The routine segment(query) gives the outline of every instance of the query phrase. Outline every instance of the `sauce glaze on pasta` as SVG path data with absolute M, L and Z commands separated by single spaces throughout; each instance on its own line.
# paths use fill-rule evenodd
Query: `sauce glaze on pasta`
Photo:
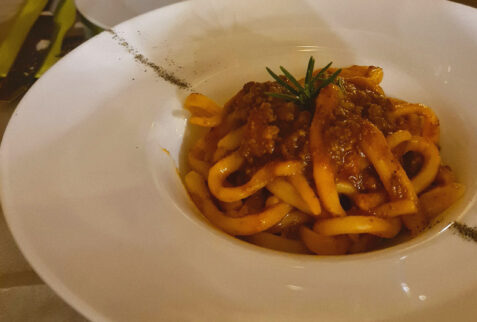
M 188 159 L 191 170 L 185 177 L 185 183 L 192 199 L 207 219 L 222 230 L 258 245 L 288 252 L 333 255 L 363 252 L 382 247 L 383 242 L 407 235 L 414 236 L 426 228 L 431 220 L 463 195 L 464 186 L 456 182 L 451 169 L 441 163 L 439 148 L 439 120 L 433 111 L 427 106 L 387 97 L 379 85 L 383 76 L 382 68 L 370 66 L 353 66 L 342 69 L 338 80 L 340 85 L 330 84 L 322 89 L 316 99 L 314 109 L 307 110 L 266 93 L 282 93 L 282 87 L 275 82 L 249 82 L 222 108 L 202 94 L 190 94 L 184 105 L 191 112 L 190 123 L 209 128 L 208 132 L 198 140 L 189 152 Z M 336 70 L 331 68 L 325 72 L 331 74 Z

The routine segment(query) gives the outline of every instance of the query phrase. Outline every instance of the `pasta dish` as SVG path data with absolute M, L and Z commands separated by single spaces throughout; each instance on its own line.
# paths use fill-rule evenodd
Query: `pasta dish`
M 352 66 L 340 69 L 325 67 L 314 71 L 314 58 L 310 59 L 304 79 L 298 80 L 282 67 L 283 76 L 279 76 L 266 68 L 275 80 L 263 83 L 249 82 L 222 107 L 206 96 L 198 93 L 189 94 L 184 107 L 191 112 L 190 123 L 209 129 L 188 152 L 189 171 L 184 179 L 186 188 L 197 207 L 210 222 L 227 233 L 261 246 L 288 252 L 336 255 L 371 251 L 416 235 L 428 227 L 432 219 L 449 207 L 463 195 L 465 187 L 457 182 L 451 169 L 441 163 L 439 140 L 439 121 L 432 109 L 422 104 L 411 103 L 386 96 L 379 84 L 383 77 L 383 69 L 372 66 Z

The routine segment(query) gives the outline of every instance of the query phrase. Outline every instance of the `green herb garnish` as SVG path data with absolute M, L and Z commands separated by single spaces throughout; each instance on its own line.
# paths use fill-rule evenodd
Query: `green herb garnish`
M 286 80 L 274 73 L 270 68 L 266 67 L 266 69 L 271 76 L 275 79 L 277 83 L 285 89 L 286 93 L 280 93 L 266 92 L 267 95 L 288 101 L 291 101 L 307 109 L 311 108 L 314 104 L 314 100 L 318 95 L 321 89 L 332 83 L 336 82 L 337 77 L 341 71 L 341 69 L 336 70 L 329 78 L 324 77 L 326 70 L 331 66 L 332 61 L 323 68 L 314 76 L 313 75 L 315 60 L 311 55 L 309 60 L 303 87 L 292 74 L 291 75 L 283 66 L 279 66 L 286 79 Z

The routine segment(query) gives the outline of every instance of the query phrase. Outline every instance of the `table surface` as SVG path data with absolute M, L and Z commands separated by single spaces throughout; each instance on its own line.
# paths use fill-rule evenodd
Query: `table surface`
M 0 209 L 0 321 L 29 321 L 42 322 L 69 321 L 78 322 L 88 321 L 57 296 L 38 276 L 30 266 L 17 247 L 7 225 L 2 211 Z M 3 134 L 9 119 L 13 112 L 18 102 L 0 102 L 0 140 Z M 472 6 L 477 8 L 477 0 L 457 0 L 456 2 Z M 2 11 L 2 4 L 0 4 L 0 11 Z

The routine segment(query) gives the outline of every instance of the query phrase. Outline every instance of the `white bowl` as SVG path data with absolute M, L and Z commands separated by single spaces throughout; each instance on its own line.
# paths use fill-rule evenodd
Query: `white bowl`
M 475 94 L 477 11 L 444 1 L 251 1 L 187 1 L 154 11 L 114 27 L 119 38 L 105 31 L 64 58 L 38 81 L 20 103 L 5 133 L 0 152 L 1 198 L 7 221 L 22 251 L 42 278 L 69 303 L 93 321 L 228 320 L 274 321 L 307 320 L 337 321 L 341 320 L 472 321 L 477 311 L 477 244 L 464 240 L 447 228 L 455 218 L 472 226 L 477 224 L 475 167 L 477 163 Z M 327 257 L 286 254 L 263 249 L 231 237 L 211 226 L 190 202 L 175 168 L 180 165 L 190 135 L 181 105 L 188 92 L 161 79 L 154 70 L 137 61 L 137 52 L 190 83 L 193 89 L 223 103 L 250 80 L 264 81 L 270 79 L 264 68 L 285 65 L 295 74 L 303 73 L 308 57 L 313 54 L 321 66 L 332 60 L 336 66 L 352 64 L 375 65 L 385 68 L 383 87 L 388 95 L 427 104 L 437 112 L 442 124 L 442 155 L 468 189 L 464 198 L 445 213 L 441 222 L 414 240 L 380 251 L 351 256 Z

